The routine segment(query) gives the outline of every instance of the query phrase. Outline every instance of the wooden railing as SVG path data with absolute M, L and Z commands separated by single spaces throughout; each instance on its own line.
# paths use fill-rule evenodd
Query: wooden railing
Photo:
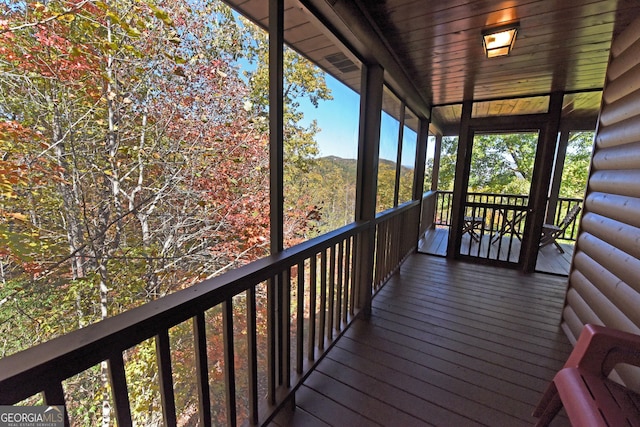
M 429 228 L 433 228 L 436 223 L 435 221 L 436 205 L 438 198 L 438 192 L 434 191 L 429 191 L 424 193 L 422 199 L 422 203 L 420 223 L 420 236 L 422 236 Z
M 479 209 L 485 207 L 491 209 L 497 206 L 513 206 L 515 211 L 520 211 L 522 207 L 527 206 L 528 202 L 528 197 L 524 195 L 489 193 L 469 193 L 467 197 L 467 205 L 472 205 Z M 434 225 L 451 226 L 451 215 L 453 191 L 442 191 L 438 190 L 435 204 Z M 559 198 L 556 210 L 554 217 L 555 221 L 554 225 L 559 225 L 570 209 L 577 204 L 581 204 L 583 199 L 575 198 Z M 578 229 L 577 225 L 579 221 L 575 220 L 566 230 L 564 234 L 561 238 L 570 241 L 575 241 L 577 237 L 577 233 Z M 523 224 L 518 224 L 518 229 L 523 230 Z M 522 216 L 520 221 L 524 221 L 525 216 Z M 466 212 L 465 215 L 472 215 L 472 213 Z M 485 215 L 486 219 L 492 215 Z M 488 223 L 488 228 L 492 228 Z
M 99 363 L 108 365 L 108 380 L 118 427 L 132 425 L 132 404 L 125 371 L 127 350 L 151 338 L 156 344 L 155 359 L 161 399 L 163 426 L 177 425 L 175 389 L 173 382 L 170 331 L 175 326 L 190 323 L 196 375 L 200 426 L 210 426 L 219 422 L 211 419 L 211 406 L 206 312 L 214 308 L 221 309 L 223 320 L 226 425 L 248 422 L 252 425 L 267 423 L 278 408 L 284 404 L 367 302 L 363 300 L 384 283 L 416 246 L 420 203 L 415 201 L 378 215 L 374 221 L 355 223 L 214 278 L 0 360 L 0 405 L 12 405 L 42 393 L 45 404 L 56 405 L 68 403 L 63 385 L 65 380 L 88 371 Z M 374 267 L 363 265 L 362 246 L 375 248 Z M 234 324 L 246 324 L 243 345 L 238 345 Z M 266 288 L 266 322 L 257 318 Z M 266 348 L 259 348 L 259 341 L 265 341 L 259 330 L 266 330 Z M 366 283 L 361 277 L 373 277 L 373 283 Z M 238 300 L 245 302 L 238 315 Z M 243 360 L 243 367 L 236 369 L 237 360 Z M 363 274 L 366 268 L 375 268 L 369 275 Z M 245 354 L 235 354 L 239 348 L 246 348 Z M 372 236 L 376 241 L 360 245 Z M 267 353 L 266 361 L 258 355 Z
M 417 240 L 421 205 L 418 201 L 406 203 L 400 207 L 379 214 L 376 219 L 375 266 L 373 284 L 373 292 L 377 291 L 397 269 L 408 254 L 415 249 Z
M 453 191 L 444 191 L 438 190 L 436 199 L 434 217 L 434 224 L 442 226 L 451 226 L 452 211 L 453 201 Z

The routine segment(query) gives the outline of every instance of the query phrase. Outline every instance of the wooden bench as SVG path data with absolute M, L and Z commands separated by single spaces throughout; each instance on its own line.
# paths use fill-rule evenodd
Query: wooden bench
M 562 369 L 557 373 L 534 411 L 533 416 L 540 418 L 536 426 L 547 426 L 563 406 L 573 426 L 585 427 L 640 426 L 640 395 L 607 378 L 617 364 L 624 363 L 640 366 L 640 336 L 600 326 L 586 324 L 573 351 Z

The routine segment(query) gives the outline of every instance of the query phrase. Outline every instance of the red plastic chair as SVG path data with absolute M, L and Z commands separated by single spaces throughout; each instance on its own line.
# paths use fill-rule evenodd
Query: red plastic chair
M 532 415 L 540 418 L 536 426 L 547 426 L 559 411 L 564 406 L 572 425 L 581 427 L 600 426 L 604 427 L 619 426 L 640 426 L 640 395 L 607 378 L 614 367 L 619 363 L 623 363 L 640 366 L 640 336 L 600 326 L 585 325 L 576 345 L 564 366 L 556 375 L 544 394 Z

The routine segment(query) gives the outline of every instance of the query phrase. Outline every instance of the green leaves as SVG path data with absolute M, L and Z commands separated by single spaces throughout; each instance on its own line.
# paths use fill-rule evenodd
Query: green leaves
M 173 19 L 170 17 L 168 12 L 162 9 L 151 3 L 147 4 L 152 10 L 154 14 L 154 16 L 161 20 L 164 24 L 170 27 L 173 27 L 174 25 Z

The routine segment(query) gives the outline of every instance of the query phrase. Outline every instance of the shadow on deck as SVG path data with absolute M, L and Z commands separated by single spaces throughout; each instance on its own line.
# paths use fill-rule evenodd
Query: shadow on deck
M 370 320 L 356 320 L 298 391 L 294 412 L 281 412 L 272 424 L 281 426 L 360 425 L 407 426 L 426 425 L 449 426 L 531 426 L 536 420 L 530 415 L 546 386 L 572 349 L 559 325 L 565 290 L 565 278 L 541 274 L 524 275 L 516 271 L 455 261 L 415 253 L 375 296 Z M 558 426 L 570 425 L 562 412 L 551 425 Z
M 554 245 L 548 245 L 539 249 L 536 267 L 536 272 L 548 273 L 566 276 L 568 275 L 573 254 L 574 244 L 560 243 L 565 253 L 561 253 Z M 427 230 L 420 242 L 419 252 L 432 255 L 445 256 L 447 251 L 449 227 L 438 227 Z M 502 237 L 504 245 L 494 244 L 491 246 L 484 244 L 484 240 L 488 240 L 490 236 L 483 236 L 483 243 L 480 249 L 480 257 L 486 256 L 486 248 L 489 247 L 494 251 L 499 245 L 502 251 L 506 252 L 509 245 L 509 239 Z M 510 254 L 510 258 L 512 262 L 517 262 L 521 242 L 517 239 L 513 239 Z M 469 247 L 470 239 L 468 233 L 463 236 L 462 248 L 462 252 L 465 253 L 469 251 Z M 471 253 L 475 253 L 477 243 L 472 243 Z M 508 256 L 502 256 L 501 259 L 506 259 Z

